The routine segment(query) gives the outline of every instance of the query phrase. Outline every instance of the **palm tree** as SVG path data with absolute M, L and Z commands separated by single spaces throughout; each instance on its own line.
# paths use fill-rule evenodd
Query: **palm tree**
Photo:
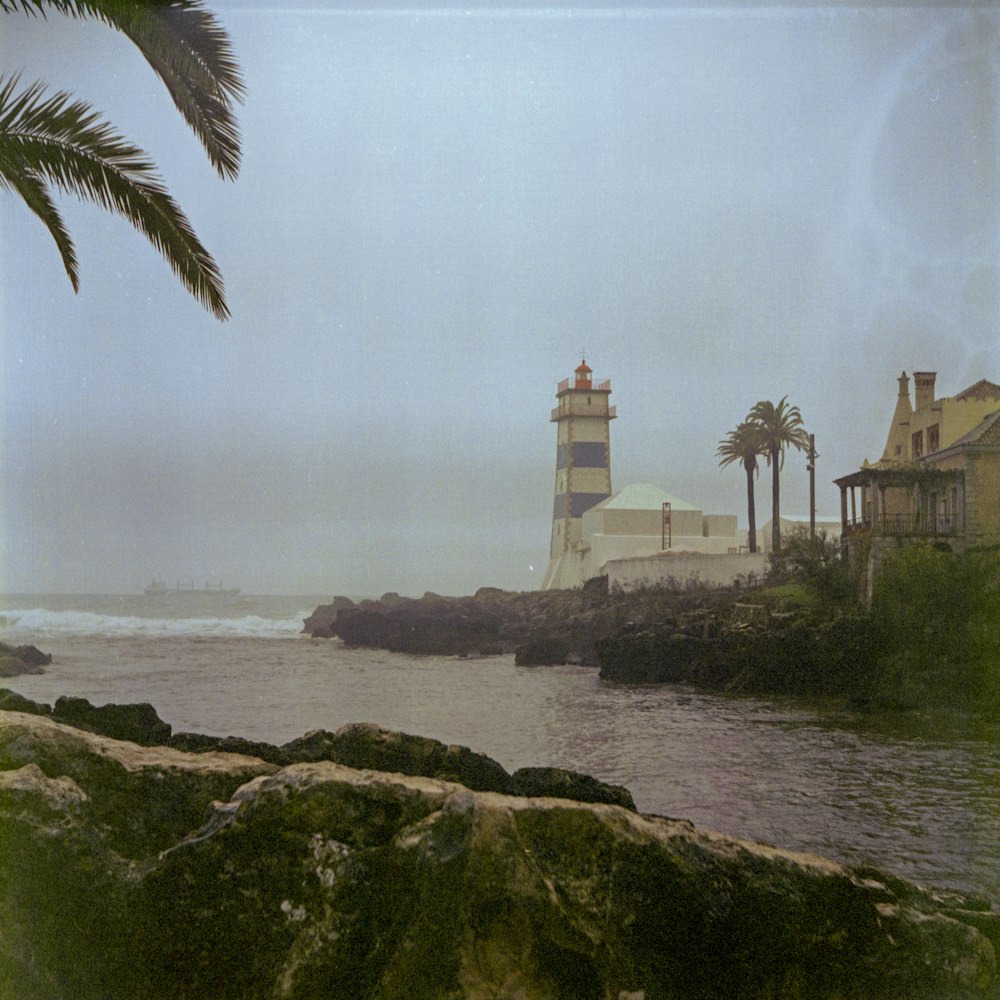
M 763 445 L 758 426 L 744 420 L 720 442 L 716 453 L 722 468 L 736 461 L 746 470 L 747 484 L 748 532 L 749 549 L 751 553 L 757 552 L 754 483 L 754 478 L 758 470 L 757 456 L 763 453 Z
M 772 470 L 772 552 L 777 553 L 781 547 L 780 526 L 780 494 L 779 471 L 782 466 L 786 449 L 792 447 L 804 451 L 808 446 L 808 435 L 804 428 L 802 417 L 797 407 L 787 405 L 787 395 L 777 405 L 769 401 L 760 401 L 755 404 L 748 415 L 747 420 L 756 426 L 761 436 L 762 449 Z
M 52 188 L 91 201 L 124 217 L 159 250 L 187 289 L 220 320 L 229 317 L 220 270 L 157 175 L 155 164 L 85 103 L 62 91 L 47 95 L 41 81 L 21 89 L 19 76 L 0 75 L 0 189 L 18 194 L 50 231 L 74 290 L 79 290 L 79 275 L 74 245 L 52 198 Z M 224 179 L 233 179 L 239 170 L 241 141 L 232 106 L 244 96 L 243 82 L 226 33 L 199 0 L 0 0 L 0 12 L 38 15 L 51 8 L 76 19 L 98 19 L 131 39 L 167 88 L 175 105 L 204 147 L 212 164 Z

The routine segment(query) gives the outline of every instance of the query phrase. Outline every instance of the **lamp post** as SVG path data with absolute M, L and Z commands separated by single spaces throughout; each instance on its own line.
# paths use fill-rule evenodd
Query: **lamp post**
M 807 469 L 809 472 L 810 494 L 810 540 L 815 539 L 816 529 L 815 473 L 816 460 L 818 456 L 815 450 L 815 435 L 810 433 L 809 438 L 808 460 Z

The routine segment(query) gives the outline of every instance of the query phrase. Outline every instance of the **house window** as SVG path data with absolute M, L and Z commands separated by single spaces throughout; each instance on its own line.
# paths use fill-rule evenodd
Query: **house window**
M 912 435 L 912 458 L 915 459 L 922 457 L 923 453 L 923 432 L 919 431 Z
M 933 453 L 939 450 L 939 425 L 935 424 L 927 428 L 927 447 L 928 453 Z

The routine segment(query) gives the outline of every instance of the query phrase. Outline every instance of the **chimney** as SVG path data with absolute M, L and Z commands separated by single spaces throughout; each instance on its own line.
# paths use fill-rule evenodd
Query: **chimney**
M 914 372 L 915 396 L 915 410 L 919 411 L 929 407 L 934 403 L 936 372 Z

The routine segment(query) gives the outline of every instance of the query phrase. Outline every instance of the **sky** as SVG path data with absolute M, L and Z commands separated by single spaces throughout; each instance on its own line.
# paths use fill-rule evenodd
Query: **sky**
M 83 97 L 149 153 L 223 273 L 232 319 L 220 324 L 181 287 L 164 261 L 126 222 L 70 198 L 59 200 L 81 260 L 81 291 L 74 295 L 49 234 L 14 196 L 0 191 L 1 426 L 0 585 L 10 592 L 135 593 L 155 577 L 269 593 L 366 595 L 538 588 L 547 562 L 555 469 L 555 387 L 585 356 L 597 378 L 612 379 L 612 487 L 647 481 L 711 513 L 735 513 L 746 527 L 745 474 L 717 467 L 716 446 L 758 400 L 789 397 L 816 438 L 818 514 L 837 515 L 840 494 L 831 481 L 881 457 L 902 371 L 938 371 L 938 394 L 952 396 L 983 377 L 1000 382 L 1000 144 L 1000 11 L 991 7 L 711 6 L 487 5 L 254 3 L 220 0 L 208 4 L 230 35 L 248 90 L 239 112 L 244 164 L 235 183 L 221 181 L 147 65 L 127 40 L 97 23 L 4 16 L 0 66 Z M 782 512 L 808 515 L 807 461 L 796 452 L 784 463 Z M 757 511 L 770 512 L 768 471 L 757 484 Z

